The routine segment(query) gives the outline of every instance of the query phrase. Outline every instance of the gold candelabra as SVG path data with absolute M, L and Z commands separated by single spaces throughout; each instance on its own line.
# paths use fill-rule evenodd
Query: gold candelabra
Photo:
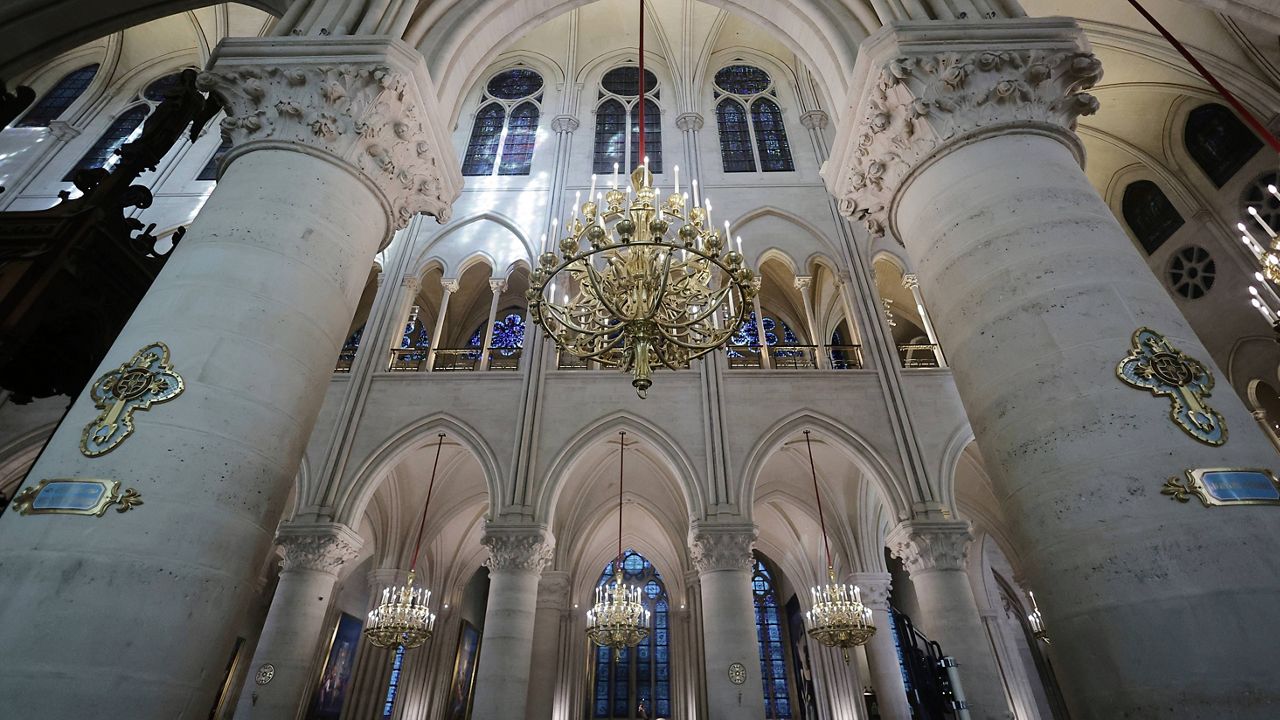
M 635 646 L 649 636 L 650 611 L 642 604 L 642 588 L 625 585 L 623 581 L 623 570 L 619 563 L 615 563 L 615 576 L 612 581 L 596 589 L 596 599 L 592 609 L 587 614 L 587 634 L 591 641 L 598 645 L 618 649 Z
M 402 645 L 408 650 L 425 644 L 433 634 L 436 617 L 429 607 L 431 593 L 428 589 L 414 586 L 414 571 L 409 571 L 406 585 L 384 588 L 380 604 L 368 613 L 368 620 L 364 632 L 369 641 L 378 647 L 391 647 Z
M 829 584 L 811 588 L 812 608 L 805 614 L 809 627 L 808 634 L 823 645 L 842 649 L 865 644 L 876 632 L 870 609 L 861 602 L 860 587 L 836 583 L 833 568 L 828 567 Z

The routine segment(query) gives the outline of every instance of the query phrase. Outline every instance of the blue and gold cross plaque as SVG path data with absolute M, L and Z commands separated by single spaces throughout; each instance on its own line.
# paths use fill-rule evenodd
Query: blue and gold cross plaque
M 12 509 L 22 515 L 61 514 L 81 515 L 101 517 L 110 506 L 117 505 L 117 511 L 123 513 L 143 503 L 137 490 L 130 488 L 121 492 L 121 483 L 113 480 L 82 478 L 42 479 L 38 484 L 24 489 L 13 498 Z
M 81 452 L 88 457 L 96 457 L 111 451 L 134 432 L 133 415 L 135 410 L 147 410 L 154 404 L 170 401 L 184 391 L 184 380 L 174 371 L 169 358 L 169 349 L 163 342 L 155 342 L 141 349 L 126 363 L 100 377 L 91 387 L 91 396 L 100 414 L 84 428 L 81 443 Z
M 1153 395 L 1170 397 L 1171 403 L 1170 418 L 1186 433 L 1197 440 L 1213 446 L 1223 445 L 1227 440 L 1227 430 L 1224 417 L 1203 402 L 1214 386 L 1214 379 L 1206 366 L 1173 347 L 1164 336 L 1144 326 L 1133 334 L 1131 353 L 1118 364 L 1116 372 L 1120 379 L 1133 387 L 1150 391 Z

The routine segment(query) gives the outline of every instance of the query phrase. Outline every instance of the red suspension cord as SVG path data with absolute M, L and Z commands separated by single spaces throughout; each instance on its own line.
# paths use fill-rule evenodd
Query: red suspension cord
M 617 543 L 617 561 L 615 567 L 615 575 L 620 581 L 622 571 L 621 567 L 623 555 L 622 548 L 623 526 L 623 480 L 624 462 L 626 443 L 625 439 L 626 431 L 619 431 L 620 443 L 619 486 L 618 545 Z
M 816 475 L 816 469 L 812 453 L 810 435 L 810 431 L 806 429 L 803 433 L 805 437 L 807 451 L 810 464 L 816 501 L 820 519 L 820 524 L 823 536 L 825 551 L 829 570 L 833 567 L 823 511 Z
M 431 478 L 414 547 L 414 551 L 411 563 L 410 573 L 413 573 L 416 568 L 416 563 L 419 556 L 420 546 L 425 526 L 425 522 L 436 479 L 436 475 L 445 433 L 439 433 L 438 438 L 437 450 L 433 465 Z
M 645 65 L 645 7 L 644 0 L 640 0 L 639 51 L 638 63 L 639 67 L 639 85 L 638 130 L 639 134 L 638 143 L 638 161 L 643 164 L 645 157 L 645 138 L 646 134 L 645 119 L 645 100 L 646 88 Z
M 1272 133 L 1224 86 L 1217 80 L 1207 68 L 1203 65 L 1153 16 L 1136 0 L 1129 0 L 1130 4 L 1153 26 L 1245 120 L 1258 136 L 1262 138 L 1275 152 L 1280 153 L 1280 140 Z

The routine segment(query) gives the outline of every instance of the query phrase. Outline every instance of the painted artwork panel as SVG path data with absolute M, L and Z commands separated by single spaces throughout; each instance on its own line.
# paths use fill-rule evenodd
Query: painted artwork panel
M 348 693 L 362 627 L 361 620 L 344 612 L 340 617 L 319 683 L 313 694 L 309 712 L 307 716 L 308 720 L 338 720 Z
M 450 690 L 446 720 L 469 720 L 471 709 L 471 705 L 474 693 L 474 683 L 478 660 L 481 633 L 469 622 L 463 621 L 459 639 L 453 678 Z

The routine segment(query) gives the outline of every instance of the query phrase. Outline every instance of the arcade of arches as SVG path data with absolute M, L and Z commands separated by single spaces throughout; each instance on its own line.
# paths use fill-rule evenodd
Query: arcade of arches
M 226 107 L 203 135 L 180 141 L 144 179 L 155 201 L 133 213 L 162 239 L 187 231 L 94 377 L 161 340 L 186 386 L 181 396 L 133 416 L 134 434 L 96 458 L 79 451 L 94 399 L 0 397 L 0 498 L 47 478 L 106 478 L 139 490 L 143 505 L 98 517 L 2 513 L 0 525 L 0 716 L 18 718 L 158 718 L 390 720 L 941 720 L 959 715 L 936 660 L 954 657 L 971 719 L 1270 718 L 1280 716 L 1275 598 L 1280 596 L 1280 516 L 1269 506 L 1206 508 L 1160 494 L 1165 479 L 1195 468 L 1276 468 L 1280 434 L 1280 345 L 1247 301 L 1255 261 L 1231 230 L 1249 203 L 1280 228 L 1280 204 L 1268 201 L 1277 158 L 1126 3 L 1097 0 L 648 0 L 644 96 L 636 66 L 640 17 L 634 0 L 262 0 L 256 3 L 20 1 L 0 9 L 0 69 L 8 86 L 30 85 L 38 99 L 0 135 L 0 211 L 50 208 L 78 170 L 110 167 L 185 68 Z M 660 185 L 695 176 L 760 273 L 760 295 L 727 346 L 684 370 L 661 372 L 643 401 L 620 373 L 558 352 L 526 314 L 533 265 L 595 173 L 635 161 L 641 131 Z M 1246 0 L 1149 0 L 1148 4 L 1264 122 L 1280 127 L 1280 13 Z M 1114 373 L 1140 326 L 1156 328 L 1215 376 L 1210 403 L 1231 429 L 1222 447 L 1197 442 L 1169 419 L 1168 401 L 1123 385 Z M 879 631 L 847 658 L 808 639 L 803 616 L 827 570 L 804 433 L 809 431 L 836 576 L 860 587 Z M 402 580 L 414 558 L 439 620 L 421 649 L 377 648 L 360 630 L 382 587 Z M 654 631 L 638 648 L 594 648 L 583 631 L 595 588 L 618 574 L 641 589 Z M 617 558 L 619 430 L 628 438 L 620 563 Z M 442 432 L 437 481 L 418 546 L 413 543 Z M 1039 607 L 1047 637 L 1027 619 Z

